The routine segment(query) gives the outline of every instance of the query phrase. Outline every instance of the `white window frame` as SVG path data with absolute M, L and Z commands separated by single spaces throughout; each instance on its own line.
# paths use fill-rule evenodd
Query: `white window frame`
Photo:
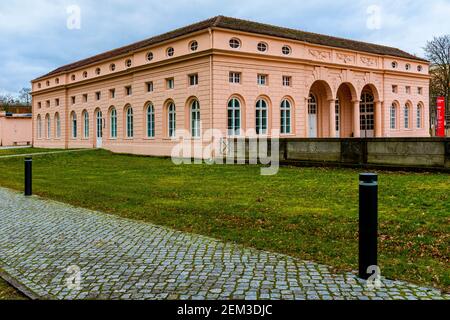
M 228 103 L 227 108 L 227 128 L 228 136 L 239 136 L 241 133 L 241 121 L 242 123 L 241 114 L 241 104 L 240 100 L 236 98 L 232 98 Z M 231 127 L 230 124 L 230 120 L 231 122 Z
M 256 121 L 255 126 L 256 134 L 259 135 L 263 135 L 267 134 L 268 130 L 269 116 L 269 109 L 268 102 L 264 99 L 259 99 L 256 104 L 255 113 L 255 117 Z
M 230 73 L 229 71 L 229 82 L 235 84 L 240 84 L 241 82 L 241 73 L 239 72 L 235 72 L 231 71 Z
M 266 74 L 258 74 L 257 77 L 257 84 L 261 86 L 267 86 L 268 84 L 268 75 Z
M 113 107 L 110 112 L 110 136 L 112 139 L 116 139 L 117 137 L 117 112 L 116 108 Z
M 392 104 L 390 108 L 390 129 L 393 130 L 397 129 L 397 106 L 396 104 Z
M 404 128 L 406 129 L 410 129 L 410 106 L 407 104 L 405 104 L 404 109 Z
M 201 121 L 200 106 L 199 101 L 196 99 L 191 102 L 190 107 L 191 130 L 191 136 L 194 138 L 199 138 L 201 135 Z
M 147 138 L 154 138 L 155 136 L 155 110 L 153 104 L 152 105 L 151 103 L 147 105 L 146 112 L 147 134 Z
M 72 112 L 71 116 L 72 132 L 72 139 L 77 139 L 78 134 L 77 129 L 78 129 L 77 116 L 75 112 Z
M 292 126 L 291 122 L 292 114 L 291 102 L 287 99 L 284 99 L 281 103 L 280 110 L 280 130 L 281 134 L 291 134 L 292 132 Z
M 190 74 L 189 77 L 189 86 L 197 86 L 199 83 L 199 77 L 197 73 L 195 74 Z
M 133 109 L 130 105 L 126 110 L 126 137 L 130 139 L 134 137 L 134 120 Z
M 51 119 L 49 114 L 47 114 L 45 118 L 46 122 L 46 138 L 49 139 L 51 138 Z
M 89 113 L 86 111 L 84 111 L 83 114 L 84 132 L 83 130 L 84 137 L 85 139 L 89 138 L 90 133 L 89 130 Z
M 417 105 L 416 116 L 416 127 L 417 129 L 421 129 L 422 128 L 423 116 L 423 106 L 420 104 Z
M 59 113 L 56 113 L 55 116 L 55 134 L 56 138 L 60 138 L 61 136 L 61 130 L 60 121 L 60 117 Z
M 174 103 L 172 102 L 170 102 L 167 107 L 167 124 L 168 122 L 167 134 L 169 138 L 175 138 L 176 136 L 176 107 Z
M 285 87 L 291 87 L 292 85 L 292 76 L 288 76 L 284 75 L 283 77 L 282 75 L 282 85 Z

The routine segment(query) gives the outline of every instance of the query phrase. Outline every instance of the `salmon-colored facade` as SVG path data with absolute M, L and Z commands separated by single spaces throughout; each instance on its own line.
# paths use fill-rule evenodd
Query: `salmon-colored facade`
M 27 114 L 9 114 L 5 112 L 0 111 L 0 147 L 7 147 L 16 146 L 31 145 L 32 141 L 32 120 L 31 115 Z
M 36 147 L 75 148 L 91 148 L 100 147 L 119 152 L 154 155 L 169 155 L 177 142 L 175 130 L 183 129 L 196 140 L 211 128 L 220 131 L 223 136 L 260 134 L 271 135 L 273 130 L 279 130 L 282 137 L 429 137 L 429 62 L 410 56 L 381 54 L 296 40 L 283 37 L 213 26 L 154 43 L 146 47 L 132 48 L 125 53 L 100 58 L 54 72 L 32 81 L 33 95 L 33 142 Z

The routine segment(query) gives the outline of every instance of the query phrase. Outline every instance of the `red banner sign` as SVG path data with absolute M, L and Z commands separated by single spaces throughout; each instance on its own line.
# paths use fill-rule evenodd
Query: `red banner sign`
M 443 97 L 438 97 L 437 100 L 437 119 L 436 136 L 441 137 L 445 137 L 445 98 Z

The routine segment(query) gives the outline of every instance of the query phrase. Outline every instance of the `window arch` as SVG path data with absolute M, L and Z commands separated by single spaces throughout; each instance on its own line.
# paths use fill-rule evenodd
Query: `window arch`
M 390 108 L 390 129 L 396 129 L 397 125 L 397 105 L 394 103 L 393 102 Z
M 84 138 L 89 138 L 89 114 L 85 109 L 83 112 L 83 128 L 84 128 L 83 132 Z
M 176 136 L 176 107 L 174 103 L 175 102 L 170 102 L 167 107 L 167 111 L 168 129 L 168 133 L 167 131 L 168 137 L 172 138 Z
M 46 136 L 47 139 L 50 139 L 51 137 L 51 130 L 50 115 L 48 114 L 46 114 L 45 119 Z
M 408 103 L 406 103 L 404 107 L 404 127 L 405 129 L 409 129 L 410 125 L 410 107 Z
M 36 124 L 37 130 L 37 136 L 39 139 L 42 138 L 42 124 L 41 117 L 39 114 L 37 117 L 36 123 L 37 121 L 37 126 Z
M 416 115 L 416 126 L 418 129 L 422 128 L 423 118 L 423 107 L 421 103 L 420 102 L 417 106 Z
M 133 112 L 133 108 L 130 106 L 126 108 L 126 134 L 127 138 L 133 138 L 134 134 L 134 123 Z
M 74 111 L 71 113 L 72 129 L 72 138 L 75 139 L 77 138 L 77 117 L 75 112 Z
M 192 137 L 200 137 L 201 133 L 200 122 L 200 106 L 199 101 L 195 99 L 190 104 L 191 125 L 191 133 Z
M 228 103 L 228 135 L 232 136 L 235 135 L 240 135 L 241 127 L 241 105 L 240 101 L 236 98 L 232 98 Z
M 60 138 L 61 134 L 61 130 L 60 119 L 59 113 L 55 113 L 55 134 L 56 138 Z
M 147 137 L 150 138 L 154 138 L 155 136 L 155 112 L 154 107 L 152 103 L 149 103 L 146 108 L 147 122 Z
M 259 134 L 267 134 L 268 114 L 268 106 L 266 100 L 262 99 L 259 99 L 256 104 L 256 133 Z
M 117 112 L 115 108 L 113 106 L 110 111 L 110 137 L 114 139 L 117 138 Z
M 281 130 L 281 134 L 290 134 L 291 132 L 291 104 L 289 100 L 285 99 L 281 102 L 280 111 L 281 121 L 280 126 Z

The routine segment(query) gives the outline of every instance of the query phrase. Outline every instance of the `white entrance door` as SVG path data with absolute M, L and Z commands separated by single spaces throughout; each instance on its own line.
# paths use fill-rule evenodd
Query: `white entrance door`
M 308 100 L 308 119 L 309 137 L 312 138 L 317 138 L 317 101 L 314 95 L 312 94 L 311 94 Z
M 374 96 L 368 93 L 364 93 L 361 100 L 360 107 L 360 127 L 361 137 L 366 138 L 374 137 L 375 116 L 374 115 Z
M 100 111 L 98 111 L 96 115 L 96 147 L 98 148 L 102 148 L 103 125 L 102 112 Z

